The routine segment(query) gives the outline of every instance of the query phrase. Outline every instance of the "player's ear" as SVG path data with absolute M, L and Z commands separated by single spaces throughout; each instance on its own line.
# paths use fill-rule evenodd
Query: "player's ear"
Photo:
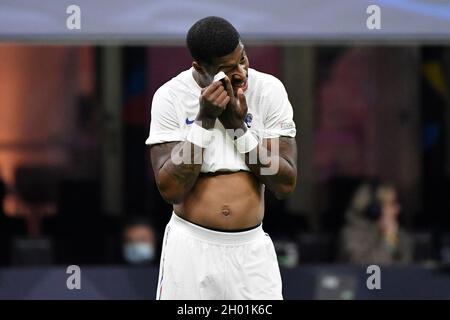
M 200 74 L 204 75 L 205 74 L 205 70 L 204 69 L 197 61 L 193 61 L 192 64 L 193 68 Z

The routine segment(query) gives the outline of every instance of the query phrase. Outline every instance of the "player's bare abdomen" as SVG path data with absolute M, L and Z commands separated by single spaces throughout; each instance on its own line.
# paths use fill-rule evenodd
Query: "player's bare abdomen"
M 235 230 L 253 227 L 261 223 L 264 215 L 264 187 L 259 182 L 254 175 L 249 172 L 239 171 L 240 172 L 228 173 L 201 174 L 192 190 L 182 203 L 174 206 L 175 213 L 181 217 L 187 220 L 202 226 L 222 230 Z

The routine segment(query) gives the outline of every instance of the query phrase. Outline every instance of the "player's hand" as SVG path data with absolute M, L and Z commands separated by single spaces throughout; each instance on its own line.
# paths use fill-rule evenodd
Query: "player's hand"
M 202 122 L 203 127 L 209 128 L 214 126 L 215 121 L 217 118 L 225 109 L 230 100 L 230 98 L 227 93 L 221 81 L 215 81 L 210 85 L 201 91 L 203 92 L 200 97 L 200 108 L 196 120 Z
M 248 110 L 246 99 L 243 90 L 239 88 L 236 93 L 234 92 L 229 78 L 225 77 L 223 80 L 225 84 L 225 88 L 228 96 L 230 97 L 229 102 L 224 111 L 219 115 L 219 119 L 223 125 L 227 129 L 233 129 L 242 128 L 244 124 L 244 120 Z

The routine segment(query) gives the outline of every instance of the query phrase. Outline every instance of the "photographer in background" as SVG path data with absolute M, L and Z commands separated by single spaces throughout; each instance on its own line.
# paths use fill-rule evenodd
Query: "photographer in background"
M 340 245 L 340 260 L 346 262 L 365 265 L 370 264 L 390 265 L 395 264 L 406 264 L 412 261 L 412 246 L 410 236 L 399 226 L 398 219 L 401 208 L 398 202 L 398 195 L 396 190 L 392 185 L 371 182 L 364 183 L 356 190 L 346 214 L 347 222 L 341 234 Z

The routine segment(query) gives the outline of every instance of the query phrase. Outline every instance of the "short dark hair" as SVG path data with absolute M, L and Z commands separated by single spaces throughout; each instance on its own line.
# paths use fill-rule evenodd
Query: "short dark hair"
M 186 40 L 188 48 L 193 59 L 202 62 L 211 63 L 213 58 L 216 58 L 224 56 L 234 51 L 238 45 L 240 40 L 240 35 L 233 25 L 226 20 L 222 18 L 214 16 L 209 16 L 198 21 L 189 29 Z

